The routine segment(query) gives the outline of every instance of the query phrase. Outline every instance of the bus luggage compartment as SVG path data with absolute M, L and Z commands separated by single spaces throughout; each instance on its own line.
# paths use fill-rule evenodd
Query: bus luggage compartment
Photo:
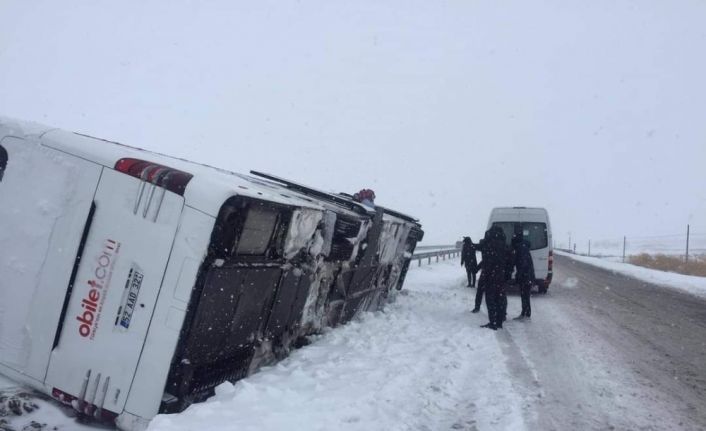
M 175 385 L 173 394 L 179 397 L 198 396 L 226 380 L 236 380 L 245 376 L 257 344 L 262 338 L 265 320 L 264 316 L 268 314 L 273 295 L 282 273 L 280 267 L 260 268 L 234 267 L 214 267 L 208 271 L 193 320 L 189 336 L 185 343 L 179 370 L 180 378 L 171 384 Z
M 181 410 L 189 403 L 207 397 L 215 386 L 227 380 L 236 381 L 247 374 L 256 349 L 265 337 L 265 330 L 284 275 L 284 243 L 294 207 L 237 195 L 224 203 L 215 224 L 207 257 L 202 266 L 201 273 L 192 294 L 177 350 L 172 361 L 166 391 L 180 401 L 172 405 L 164 403 L 160 411 L 169 412 Z M 296 294 L 285 301 L 291 303 Z

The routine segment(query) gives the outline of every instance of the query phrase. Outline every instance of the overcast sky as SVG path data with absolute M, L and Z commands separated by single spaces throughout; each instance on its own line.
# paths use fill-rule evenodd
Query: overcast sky
M 689 222 L 697 232 L 706 230 L 706 1 L 359 1 L 93 1 L 77 2 L 0 0 L 0 115 L 27 119 L 242 172 L 261 170 L 334 191 L 354 192 L 363 187 L 375 189 L 378 203 L 417 216 L 425 226 L 427 244 L 449 243 L 468 233 L 475 238 L 484 230 L 491 207 L 507 205 L 543 206 L 549 210 L 557 243 L 564 242 L 569 231 L 578 239 L 682 233 Z

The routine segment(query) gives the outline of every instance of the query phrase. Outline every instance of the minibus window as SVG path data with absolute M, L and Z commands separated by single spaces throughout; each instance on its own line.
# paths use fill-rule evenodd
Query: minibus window
M 530 243 L 530 249 L 535 250 L 545 248 L 548 246 L 548 241 L 547 228 L 545 223 L 523 223 L 523 238 Z
M 276 211 L 256 206 L 252 206 L 248 211 L 248 215 L 242 229 L 236 250 L 236 254 L 241 255 L 264 255 L 269 245 L 275 229 L 278 214 Z
M 517 231 L 519 227 L 519 223 L 511 222 L 497 222 L 492 224 L 495 227 L 500 227 L 503 231 L 505 235 L 507 245 L 511 245 L 511 240 Z
M 495 222 L 493 225 L 501 228 L 506 236 L 506 243 L 510 245 L 514 235 L 519 235 L 521 234 L 524 240 L 529 242 L 530 246 L 530 250 L 536 250 L 548 247 L 548 237 L 546 225 L 545 223 L 535 222 Z

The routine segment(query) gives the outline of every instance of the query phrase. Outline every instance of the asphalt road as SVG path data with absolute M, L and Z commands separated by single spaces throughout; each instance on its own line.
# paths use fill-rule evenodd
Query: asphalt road
M 523 413 L 529 428 L 542 430 L 591 429 L 662 430 L 671 429 L 706 430 L 706 301 L 679 291 L 652 285 L 556 255 L 554 281 L 547 295 L 533 295 L 533 315 L 530 322 L 510 321 L 498 334 L 514 378 L 514 386 L 524 397 Z M 510 316 L 519 312 L 519 297 L 510 294 Z

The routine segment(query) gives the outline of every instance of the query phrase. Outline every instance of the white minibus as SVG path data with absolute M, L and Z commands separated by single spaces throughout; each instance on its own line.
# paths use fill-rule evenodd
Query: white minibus
M 489 218 L 488 229 L 494 226 L 502 227 L 509 247 L 513 236 L 518 235 L 529 243 L 535 272 L 535 283 L 540 293 L 546 293 L 552 280 L 553 256 L 551 227 L 547 210 L 543 208 L 519 207 L 503 207 L 493 208 Z

